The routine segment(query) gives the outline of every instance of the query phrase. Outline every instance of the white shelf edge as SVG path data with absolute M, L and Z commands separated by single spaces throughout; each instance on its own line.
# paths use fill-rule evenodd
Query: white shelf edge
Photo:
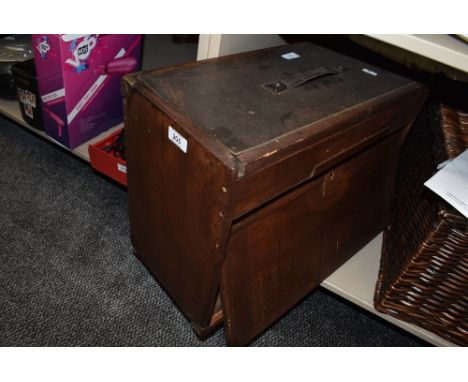
M 9 100 L 0 98 L 0 113 L 11 119 L 34 133 L 63 148 L 71 153 L 88 162 L 90 161 L 88 150 L 89 145 L 97 142 L 105 138 L 113 133 L 117 130 L 123 127 L 123 122 L 107 130 L 90 140 L 71 150 L 59 142 L 58 142 L 52 138 L 43 131 L 35 128 L 25 122 L 21 114 L 19 102 L 16 100 Z
M 422 35 L 400 34 L 368 34 L 367 36 L 398 47 L 436 61 L 464 72 L 468 74 L 468 44 L 449 35 L 442 35 L 432 34 Z
M 391 316 L 376 311 L 373 304 L 373 298 L 380 262 L 380 255 L 383 235 L 380 233 L 341 267 L 326 279 L 322 282 L 321 286 L 368 311 L 374 314 L 418 337 L 436 346 L 458 346 L 451 342 L 415 325 L 397 319 Z

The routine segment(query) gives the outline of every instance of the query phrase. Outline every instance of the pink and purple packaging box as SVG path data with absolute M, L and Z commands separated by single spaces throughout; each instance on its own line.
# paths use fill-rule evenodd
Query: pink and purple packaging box
M 43 119 L 45 132 L 55 140 L 72 149 L 121 122 L 123 118 L 120 79 L 125 74 L 139 70 L 141 53 L 141 35 L 77 35 L 40 34 L 32 35 L 39 90 L 43 103 Z

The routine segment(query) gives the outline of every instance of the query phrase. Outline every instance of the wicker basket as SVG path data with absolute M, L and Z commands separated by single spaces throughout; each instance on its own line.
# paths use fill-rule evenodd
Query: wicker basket
M 405 321 L 413 323 L 453 342 L 460 345 L 468 345 L 468 220 L 422 184 L 437 171 L 437 165 L 462 153 L 468 146 L 468 115 L 444 105 L 430 104 L 411 130 L 402 148 L 389 226 L 385 232 L 379 273 L 374 300 L 376 309 Z

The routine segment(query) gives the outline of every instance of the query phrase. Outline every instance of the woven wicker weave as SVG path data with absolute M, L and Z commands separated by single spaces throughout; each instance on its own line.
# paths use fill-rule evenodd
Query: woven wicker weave
M 462 153 L 468 146 L 468 115 L 455 110 L 447 106 L 431 104 L 418 120 L 409 134 L 402 148 L 389 227 L 384 233 L 384 238 L 381 261 L 374 301 L 376 309 L 405 321 L 413 323 L 460 345 L 468 345 L 468 219 L 426 188 L 423 183 L 437 171 L 437 165 Z

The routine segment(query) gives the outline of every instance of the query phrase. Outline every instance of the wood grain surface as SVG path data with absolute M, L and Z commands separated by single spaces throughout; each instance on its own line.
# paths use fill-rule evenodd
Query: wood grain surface
M 198 334 L 205 335 L 224 319 L 228 341 L 232 345 L 245 345 L 294 305 L 380 231 L 387 222 L 388 208 L 400 144 L 427 96 L 427 90 L 420 84 L 309 44 L 298 44 L 129 75 L 123 81 L 127 145 L 129 205 L 132 240 L 138 254 L 189 320 Z M 280 78 L 288 85 L 305 82 L 278 95 L 265 90 L 263 82 Z M 327 66 L 340 67 L 338 74 L 296 79 L 315 68 Z M 187 143 L 186 152 L 168 136 L 170 127 Z M 296 51 L 301 58 L 294 64 L 281 57 L 283 53 Z M 362 67 L 375 72 L 375 76 L 362 71 Z

